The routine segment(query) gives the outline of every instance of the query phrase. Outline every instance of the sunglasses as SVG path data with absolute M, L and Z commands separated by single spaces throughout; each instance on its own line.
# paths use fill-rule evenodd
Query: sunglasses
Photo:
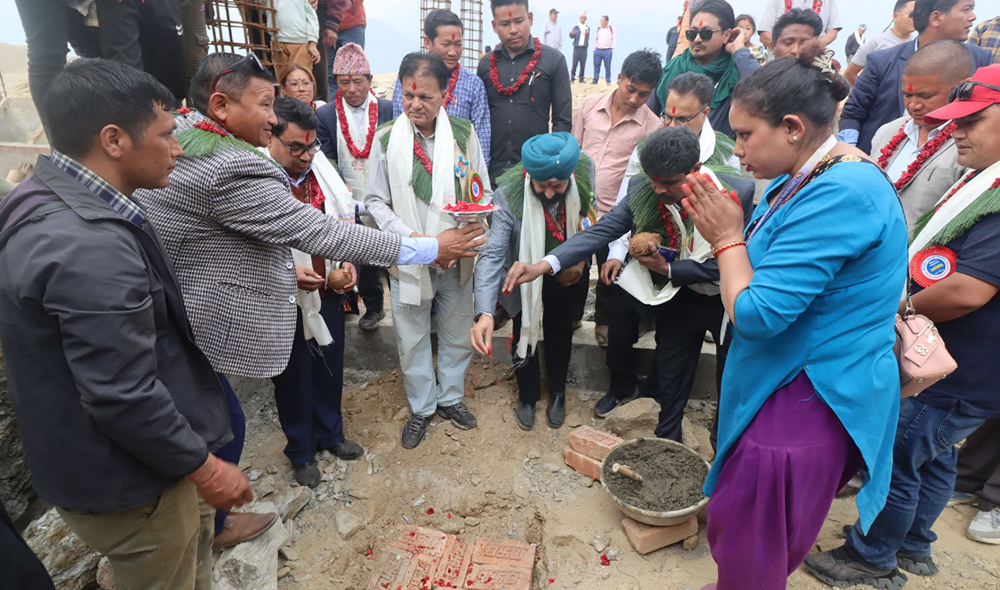
M 975 87 L 978 86 L 990 89 L 995 91 L 1000 92 L 1000 87 L 995 86 L 981 82 L 969 80 L 955 86 L 951 91 L 949 97 L 949 102 L 952 102 L 956 100 L 969 100 Z
M 291 157 L 299 157 L 307 152 L 311 155 L 315 154 L 321 149 L 321 144 L 318 140 L 307 146 L 295 145 L 291 145 L 285 142 L 279 137 L 275 136 L 281 144 L 287 148 Z
M 683 117 L 673 116 L 669 114 L 664 113 L 664 126 L 670 126 L 671 124 L 675 124 L 684 125 L 692 121 L 703 113 L 705 109 L 702 109 L 693 115 L 689 117 Z
M 689 42 L 693 42 L 700 34 L 702 41 L 708 41 L 712 39 L 715 33 L 720 33 L 725 31 L 722 29 L 702 29 L 698 30 L 690 29 L 685 31 L 686 38 Z
M 251 53 L 236 62 L 229 68 L 220 73 L 213 81 L 211 94 L 216 94 L 216 87 L 220 79 L 225 75 L 233 72 L 244 64 L 249 63 L 258 71 L 265 73 L 268 72 L 259 59 L 254 53 Z

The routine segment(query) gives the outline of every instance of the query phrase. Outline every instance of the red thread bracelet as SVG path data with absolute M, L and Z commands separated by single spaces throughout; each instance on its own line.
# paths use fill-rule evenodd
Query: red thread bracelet
M 202 484 L 196 484 L 196 488 L 203 488 L 207 487 L 216 481 L 220 477 L 224 467 L 223 461 L 219 460 L 219 468 L 212 476 L 209 480 Z
M 723 252 L 731 248 L 739 246 L 746 246 L 746 242 L 741 240 L 726 244 L 721 247 L 717 249 L 713 249 L 713 255 L 716 257 Z

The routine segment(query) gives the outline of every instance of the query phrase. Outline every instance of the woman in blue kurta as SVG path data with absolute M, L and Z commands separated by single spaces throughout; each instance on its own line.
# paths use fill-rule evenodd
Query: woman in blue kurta
M 865 485 L 857 497 L 861 526 L 867 529 L 884 504 L 890 480 L 892 449 L 899 404 L 899 377 L 894 352 L 894 318 L 904 286 L 907 238 L 903 213 L 891 183 L 865 154 L 832 138 L 832 126 L 837 103 L 848 95 L 849 85 L 835 71 L 821 46 L 815 43 L 804 48 L 798 58 L 789 56 L 763 67 L 735 88 L 730 119 L 737 134 L 735 154 L 760 178 L 774 178 L 744 236 L 739 206 L 702 179 L 691 176 L 685 206 L 701 234 L 713 245 L 720 267 L 722 294 L 734 337 L 722 383 L 718 455 L 707 480 L 709 544 L 719 567 L 718 590 L 785 589 L 788 575 L 799 567 L 818 536 L 837 490 L 862 467 L 867 467 Z

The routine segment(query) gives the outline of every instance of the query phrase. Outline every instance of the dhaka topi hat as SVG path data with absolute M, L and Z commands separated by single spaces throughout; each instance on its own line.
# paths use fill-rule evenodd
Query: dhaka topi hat
M 581 150 L 578 142 L 574 136 L 567 132 L 555 132 L 535 136 L 526 141 L 521 148 L 522 164 L 525 170 L 534 180 L 566 180 L 571 177 L 577 165 Z
M 371 75 L 371 70 L 370 65 L 362 47 L 355 43 L 348 43 L 337 50 L 332 69 L 334 75 L 354 76 L 359 75 Z

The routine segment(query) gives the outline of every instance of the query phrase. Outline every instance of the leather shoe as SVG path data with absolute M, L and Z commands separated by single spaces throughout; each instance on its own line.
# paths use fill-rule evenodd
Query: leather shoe
M 515 415 L 518 426 L 523 430 L 528 431 L 532 429 L 535 418 L 535 404 L 519 401 L 515 411 Z
M 546 418 L 549 426 L 553 428 L 557 428 L 561 427 L 565 419 L 565 393 L 550 393 L 546 414 Z
M 343 460 L 355 460 L 361 457 L 364 453 L 364 449 L 358 444 L 350 440 L 346 440 L 340 444 L 322 449 L 328 451 L 337 457 Z
M 231 512 L 226 516 L 223 531 L 214 537 L 213 548 L 225 548 L 234 546 L 243 542 L 253 540 L 268 531 L 278 520 L 278 514 L 274 513 L 259 514 L 253 513 Z
M 300 465 L 293 465 L 293 476 L 295 480 L 299 485 L 314 488 L 321 482 L 321 474 L 315 462 L 310 461 Z

